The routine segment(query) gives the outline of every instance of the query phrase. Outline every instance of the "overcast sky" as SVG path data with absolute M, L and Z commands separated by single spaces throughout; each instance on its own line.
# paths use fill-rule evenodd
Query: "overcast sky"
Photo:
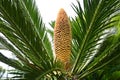
M 64 8 L 64 9 L 67 13 L 69 17 L 74 17 L 75 16 L 75 12 L 73 10 L 71 6 L 73 2 L 74 3 L 76 4 L 77 3 L 76 0 L 36 0 L 36 3 L 38 7 L 42 17 L 43 17 L 43 21 L 46 23 L 47 23 L 56 19 L 57 14 L 60 8 Z M 82 0 L 80 0 L 81 2 L 82 4 Z

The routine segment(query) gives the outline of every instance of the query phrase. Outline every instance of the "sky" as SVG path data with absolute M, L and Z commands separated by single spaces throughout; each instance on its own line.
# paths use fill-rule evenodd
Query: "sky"
M 73 10 L 71 6 L 73 2 L 75 5 L 77 3 L 76 0 L 36 0 L 36 3 L 40 12 L 41 15 L 44 23 L 47 25 L 50 23 L 48 22 L 54 21 L 56 19 L 57 15 L 58 12 L 60 8 L 63 8 L 66 12 L 69 17 L 74 17 L 75 16 L 75 12 Z M 12 56 L 11 52 L 7 51 L 3 51 L 1 50 L 0 52 L 4 53 L 4 55 L 10 58 L 13 58 L 15 56 Z M 8 68 L 9 67 L 4 64 L 0 62 L 0 67 L 2 64 L 3 68 L 8 69 Z M 82 3 L 82 0 L 79 1 Z
M 75 0 L 36 0 L 36 3 L 38 7 L 41 14 L 42 18 L 44 22 L 44 23 L 48 24 L 50 22 L 55 20 L 57 16 L 57 14 L 60 8 L 63 8 L 66 12 L 69 17 L 74 17 L 75 16 L 75 12 L 73 10 L 71 6 L 73 2 L 75 4 L 78 2 Z M 82 3 L 82 0 L 79 1 Z

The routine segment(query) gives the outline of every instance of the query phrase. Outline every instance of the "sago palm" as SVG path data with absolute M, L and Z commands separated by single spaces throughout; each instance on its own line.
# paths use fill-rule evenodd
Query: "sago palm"
M 23 79 L 28 80 L 78 80 L 87 79 L 88 76 L 93 73 L 101 69 L 105 66 L 109 64 L 116 59 L 120 58 L 120 34 L 119 30 L 120 30 L 119 25 L 120 7 L 120 1 L 118 0 L 83 0 L 84 5 L 82 9 L 79 0 L 76 2 L 79 4 L 72 4 L 72 8 L 76 13 L 77 14 L 75 18 L 69 18 L 63 9 L 60 10 L 57 20 L 55 22 L 55 26 L 52 22 L 52 27 L 56 26 L 55 27 L 54 31 L 50 31 L 50 30 L 46 28 L 45 24 L 44 24 L 37 8 L 34 0 L 0 0 L 0 32 L 2 33 L 0 37 L 0 43 L 5 47 L 2 49 L 5 49 L 10 51 L 17 57 L 13 59 L 4 56 L 4 53 L 0 53 L 0 61 L 8 65 L 13 67 L 23 73 L 24 77 Z M 49 32 L 53 34 L 54 33 L 55 34 L 51 37 L 53 40 L 52 44 L 48 37 Z M 54 47 L 51 45 L 54 44 Z M 54 48 L 53 50 L 51 49 Z

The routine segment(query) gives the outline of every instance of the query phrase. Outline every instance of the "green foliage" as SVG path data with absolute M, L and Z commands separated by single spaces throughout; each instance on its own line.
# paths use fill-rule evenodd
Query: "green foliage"
M 4 53 L 0 53 L 0 61 L 1 61 L 8 65 L 13 67 L 23 73 L 24 73 L 24 78 L 27 80 L 76 80 L 74 79 L 80 80 L 85 79 L 89 80 L 96 77 L 101 77 L 101 80 L 106 78 L 106 80 L 109 79 L 107 75 L 108 75 L 107 70 L 111 71 L 109 73 L 113 72 L 115 73 L 109 75 L 115 76 L 119 74 L 119 72 L 116 72 L 120 69 L 119 65 L 120 49 L 119 51 L 120 45 L 120 36 L 119 32 L 120 24 L 120 1 L 118 0 L 83 0 L 84 7 L 82 9 L 79 1 L 76 2 L 79 4 L 72 4 L 72 8 L 76 13 L 77 14 L 75 18 L 70 18 L 70 20 L 72 31 L 72 45 L 71 64 L 72 62 L 71 68 L 69 71 L 65 71 L 62 66 L 62 63 L 54 60 L 54 56 L 51 44 L 47 34 L 50 33 L 52 37 L 53 35 L 53 30 L 46 29 L 46 27 L 42 20 L 42 19 L 37 8 L 34 0 L 0 0 L 0 32 L 5 36 L 0 36 L 0 43 L 5 47 L 0 49 L 6 49 L 12 52 L 16 57 L 16 59 L 12 59 L 5 56 L 4 57 Z M 114 34 L 109 30 L 113 29 L 114 31 L 113 27 L 114 28 L 116 29 Z M 54 28 L 54 23 L 53 21 L 50 25 Z M 102 75 L 104 72 L 105 76 Z M 118 76 L 117 79 L 119 78 Z
M 114 42 L 114 40 L 107 44 L 107 46 L 103 51 L 99 51 L 99 45 L 100 47 L 104 41 L 102 43 L 102 39 L 103 40 L 109 36 L 103 37 L 104 36 L 109 34 L 109 32 L 106 33 L 105 30 L 108 30 L 113 27 L 116 22 L 118 23 L 117 20 L 111 20 L 113 17 L 118 15 L 119 14 L 115 14 L 118 9 L 120 4 L 119 1 L 109 0 L 105 1 L 107 0 L 96 1 L 98 0 L 84 0 L 84 10 L 82 10 L 82 9 L 79 2 L 78 1 L 78 6 L 77 6 L 73 4 L 73 8 L 75 12 L 76 12 L 78 16 L 74 19 L 72 19 L 73 40 L 72 44 L 73 46 L 72 51 L 74 55 L 73 56 L 74 61 L 75 61 L 73 65 L 72 73 L 76 75 L 77 73 L 80 79 L 97 70 L 98 70 L 104 66 L 110 61 L 115 58 L 115 56 L 111 58 L 107 58 L 110 60 L 106 61 L 103 61 L 105 62 L 101 64 L 101 61 L 107 57 L 108 55 L 112 54 L 111 52 L 118 46 L 119 42 Z M 115 37 L 116 40 L 119 37 Z M 97 45 L 98 47 L 96 47 Z M 119 54 L 118 52 L 117 54 Z
M 4 70 L 0 65 L 0 80 L 2 78 L 5 72 L 5 68 Z
M 0 3 L 0 32 L 7 38 L 5 39 L 1 35 L 0 39 L 1 43 L 16 56 L 18 60 L 12 59 L 6 57 L 0 53 L 1 61 L 17 69 L 27 72 L 29 74 L 25 74 L 27 75 L 33 79 L 47 71 L 56 69 L 56 66 L 58 65 L 54 65 L 53 61 L 54 57 L 52 52 L 52 48 L 47 35 L 45 26 L 43 22 L 42 21 L 41 16 L 40 16 L 34 0 L 1 0 Z M 35 74 L 31 76 L 30 74 Z

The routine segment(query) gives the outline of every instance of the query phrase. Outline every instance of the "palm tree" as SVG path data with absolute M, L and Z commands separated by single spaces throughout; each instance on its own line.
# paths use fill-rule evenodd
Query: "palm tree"
M 120 18 L 118 18 L 120 15 L 120 1 L 118 0 L 83 0 L 84 8 L 82 9 L 79 1 L 76 2 L 79 4 L 72 4 L 72 9 L 76 12 L 77 16 L 74 18 L 70 18 L 70 22 L 72 30 L 72 39 L 70 59 L 70 66 L 69 70 L 67 70 L 63 67 L 64 63 L 62 61 L 56 60 L 52 48 L 52 43 L 50 42 L 48 34 L 49 34 L 50 30 L 46 28 L 45 24 L 44 24 L 37 8 L 34 0 L 0 0 L 0 32 L 1 32 L 3 36 L 0 36 L 0 43 L 15 55 L 17 57 L 14 59 L 9 58 L 5 56 L 4 57 L 4 53 L 0 53 L 0 61 L 8 65 L 13 67 L 18 70 L 24 74 L 24 79 L 27 80 L 77 80 L 81 80 L 85 79 L 93 73 L 102 69 L 113 61 L 114 61 L 120 57 L 120 49 L 119 51 L 120 43 L 120 31 L 119 33 L 120 27 L 119 23 Z M 54 26 L 54 23 L 50 24 Z M 109 30 L 113 30 L 112 32 Z M 50 32 L 53 33 L 53 31 Z

